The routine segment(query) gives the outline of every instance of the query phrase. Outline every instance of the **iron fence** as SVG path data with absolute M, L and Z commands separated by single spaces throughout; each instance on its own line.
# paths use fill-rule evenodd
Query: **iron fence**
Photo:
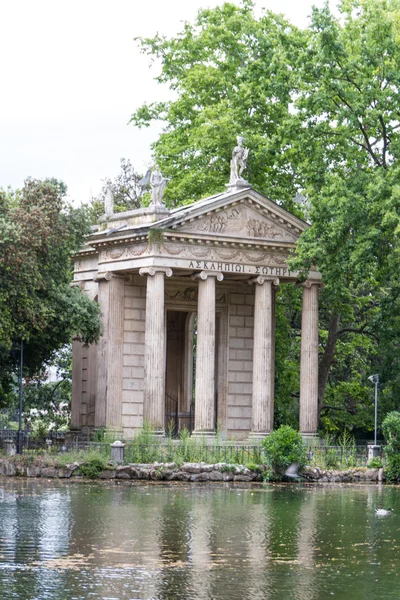
M 139 437 L 125 442 L 124 463 L 180 462 L 188 462 L 247 464 L 259 465 L 267 462 L 263 446 L 259 444 L 247 444 L 243 442 L 224 442 L 217 444 L 208 444 L 203 440 L 190 437 L 183 439 L 160 439 L 154 442 L 150 439 L 145 441 Z M 37 438 L 29 431 L 23 431 L 23 454 L 39 454 L 44 452 L 48 454 L 55 454 L 76 451 L 95 451 L 101 453 L 104 458 L 111 459 L 110 442 L 99 442 L 94 440 L 92 435 L 73 435 L 55 431 L 50 433 L 45 437 Z M 307 459 L 308 464 L 329 469 L 363 466 L 368 465 L 368 446 L 352 444 L 346 446 L 318 444 L 306 447 Z M 18 431 L 12 430 L 0 430 L 0 451 L 4 451 L 6 444 L 11 441 L 17 443 Z M 380 452 L 383 458 L 383 445 Z

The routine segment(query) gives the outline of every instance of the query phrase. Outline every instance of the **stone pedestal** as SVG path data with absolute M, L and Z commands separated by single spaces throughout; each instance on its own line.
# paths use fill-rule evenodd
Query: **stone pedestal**
M 301 344 L 300 383 L 300 432 L 304 438 L 310 439 L 316 436 L 318 425 L 318 294 L 319 282 L 309 281 L 309 280 L 302 284 L 303 290 Z
M 123 364 L 124 322 L 124 299 L 125 277 L 109 272 L 98 274 L 96 278 L 98 282 L 98 299 L 101 310 L 104 330 L 97 347 L 97 361 L 98 367 L 95 418 L 95 427 L 100 428 L 104 427 L 110 431 L 118 432 L 122 431 L 122 398 Z
M 368 444 L 367 449 L 368 447 L 368 462 L 373 459 L 379 457 L 380 457 L 381 451 L 381 447 L 380 445 Z
M 216 280 L 222 281 L 223 277 L 221 273 L 203 271 L 194 277 L 199 279 L 198 298 L 198 314 L 196 360 L 195 403 L 195 429 L 192 436 L 199 437 L 215 437 L 215 363 L 216 335 Z
M 165 357 L 166 347 L 164 284 L 165 276 L 172 277 L 172 270 L 168 268 L 149 267 L 139 270 L 140 275 L 147 275 L 146 309 L 145 360 L 144 389 L 144 421 L 152 427 L 157 435 L 165 435 L 165 375 L 166 361 Z
M 252 424 L 250 438 L 263 438 L 273 430 L 274 403 L 274 371 L 275 349 L 275 312 L 274 307 L 275 295 L 274 286 L 279 286 L 279 278 L 260 276 L 248 282 L 255 284 L 254 333 L 253 364 Z

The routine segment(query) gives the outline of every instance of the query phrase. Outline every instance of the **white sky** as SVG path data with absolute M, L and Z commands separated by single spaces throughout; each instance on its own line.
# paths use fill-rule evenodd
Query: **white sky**
M 165 99 L 167 91 L 153 81 L 156 70 L 149 69 L 149 57 L 143 56 L 133 38 L 137 36 L 151 37 L 157 32 L 170 36 L 179 31 L 184 20 L 193 21 L 198 9 L 223 4 L 222 0 L 0 0 L 0 53 L 1 79 L 0 120 L 0 187 L 20 187 L 26 177 L 57 177 L 67 183 L 70 197 L 76 201 L 85 202 L 100 190 L 102 178 L 118 174 L 120 157 L 130 158 L 137 170 L 144 171 L 150 160 L 150 144 L 157 138 L 160 128 L 155 126 L 145 130 L 139 130 L 127 124 L 133 111 L 143 103 Z M 284 13 L 295 25 L 306 27 L 313 3 L 321 7 L 323 0 L 256 0 L 256 6 Z

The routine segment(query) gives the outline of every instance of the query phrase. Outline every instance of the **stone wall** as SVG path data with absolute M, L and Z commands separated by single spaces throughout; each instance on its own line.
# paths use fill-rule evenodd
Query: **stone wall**
M 123 433 L 124 438 L 128 439 L 133 437 L 135 429 L 141 428 L 143 424 L 144 378 L 145 311 L 146 305 L 146 279 L 138 275 L 133 277 L 132 282 L 126 283 L 124 303 L 125 309 L 123 366 L 123 384 L 122 411 Z
M 185 463 L 179 466 L 175 463 L 155 463 L 149 464 L 133 464 L 117 466 L 110 462 L 107 468 L 99 472 L 98 479 L 114 479 L 166 481 L 203 482 L 223 481 L 228 482 L 262 482 L 265 467 L 260 466 L 252 471 L 243 465 L 220 463 L 215 464 L 199 463 Z M 69 464 L 64 467 L 58 467 L 44 460 L 38 459 L 32 463 L 28 463 L 16 456 L 11 458 L 0 459 L 0 476 L 13 476 L 55 478 L 82 478 L 78 463 Z M 330 483 L 374 483 L 381 482 L 385 479 L 383 469 L 356 468 L 339 471 L 307 467 L 302 475 L 306 481 L 319 484 Z
M 233 435 L 238 439 L 246 437 L 251 429 L 252 409 L 252 376 L 253 362 L 252 358 L 253 348 L 254 310 L 254 288 L 245 282 L 234 292 L 230 293 L 229 320 L 228 365 L 228 392 L 227 415 L 227 425 L 228 435 Z

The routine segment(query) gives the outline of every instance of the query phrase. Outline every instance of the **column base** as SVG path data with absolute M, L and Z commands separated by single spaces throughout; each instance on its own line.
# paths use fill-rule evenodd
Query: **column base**
M 301 432 L 300 430 L 300 435 L 301 435 L 304 441 L 304 442 L 309 443 L 315 443 L 313 444 L 319 443 L 320 438 L 317 432 Z
M 251 444 L 253 442 L 257 442 L 261 443 L 263 439 L 272 433 L 270 431 L 266 432 L 251 431 L 248 436 L 248 440 Z
M 152 430 L 152 435 L 158 438 L 164 438 L 166 437 L 166 433 L 164 429 L 157 429 L 153 431 Z
M 212 430 L 194 430 L 191 435 L 191 437 L 196 439 L 203 440 L 204 440 L 206 444 L 215 444 L 216 440 L 216 432 Z

